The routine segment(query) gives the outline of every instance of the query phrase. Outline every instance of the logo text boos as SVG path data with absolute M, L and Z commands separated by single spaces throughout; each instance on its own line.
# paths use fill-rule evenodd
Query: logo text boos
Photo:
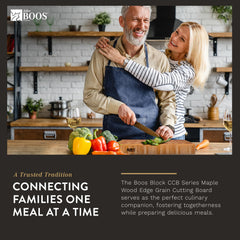
M 10 15 L 11 21 L 28 21 L 36 19 L 39 20 L 46 20 L 47 18 L 47 13 L 43 12 L 33 12 L 30 10 L 23 9 L 25 10 L 19 9 L 11 9 L 11 11 Z

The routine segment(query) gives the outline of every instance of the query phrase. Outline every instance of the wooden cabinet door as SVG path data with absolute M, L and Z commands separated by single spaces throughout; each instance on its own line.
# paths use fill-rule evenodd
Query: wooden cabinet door
M 229 141 L 227 136 L 224 136 L 224 133 L 229 133 L 225 130 L 203 130 L 203 139 L 207 139 L 211 142 L 225 142 Z
M 68 140 L 69 138 L 69 136 L 72 131 L 71 129 L 15 129 L 14 132 L 14 139 L 17 140 Z

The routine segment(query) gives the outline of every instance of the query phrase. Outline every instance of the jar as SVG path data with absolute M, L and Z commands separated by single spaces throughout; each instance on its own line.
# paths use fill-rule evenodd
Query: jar
M 219 120 L 219 108 L 217 107 L 209 107 L 208 110 L 208 119 L 211 120 Z

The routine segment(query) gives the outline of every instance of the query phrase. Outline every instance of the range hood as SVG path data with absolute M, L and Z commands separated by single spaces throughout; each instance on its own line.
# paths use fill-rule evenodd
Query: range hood
M 156 18 L 152 21 L 151 21 L 148 35 L 147 39 L 165 39 L 170 38 L 171 33 L 176 30 L 178 26 L 183 22 L 175 18 L 175 13 L 176 11 L 175 6 L 156 6 Z

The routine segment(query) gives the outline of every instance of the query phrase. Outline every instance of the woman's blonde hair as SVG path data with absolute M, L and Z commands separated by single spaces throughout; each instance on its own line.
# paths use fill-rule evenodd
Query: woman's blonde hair
M 188 61 L 193 67 L 195 71 L 195 78 L 193 84 L 194 86 L 199 87 L 203 87 L 208 77 L 210 72 L 209 53 L 209 39 L 208 34 L 203 26 L 195 22 L 183 22 L 179 27 L 185 26 L 189 27 L 190 36 L 189 41 L 189 48 L 188 53 L 185 59 L 182 59 Z M 167 56 L 171 56 L 171 52 L 167 48 L 166 53 Z

